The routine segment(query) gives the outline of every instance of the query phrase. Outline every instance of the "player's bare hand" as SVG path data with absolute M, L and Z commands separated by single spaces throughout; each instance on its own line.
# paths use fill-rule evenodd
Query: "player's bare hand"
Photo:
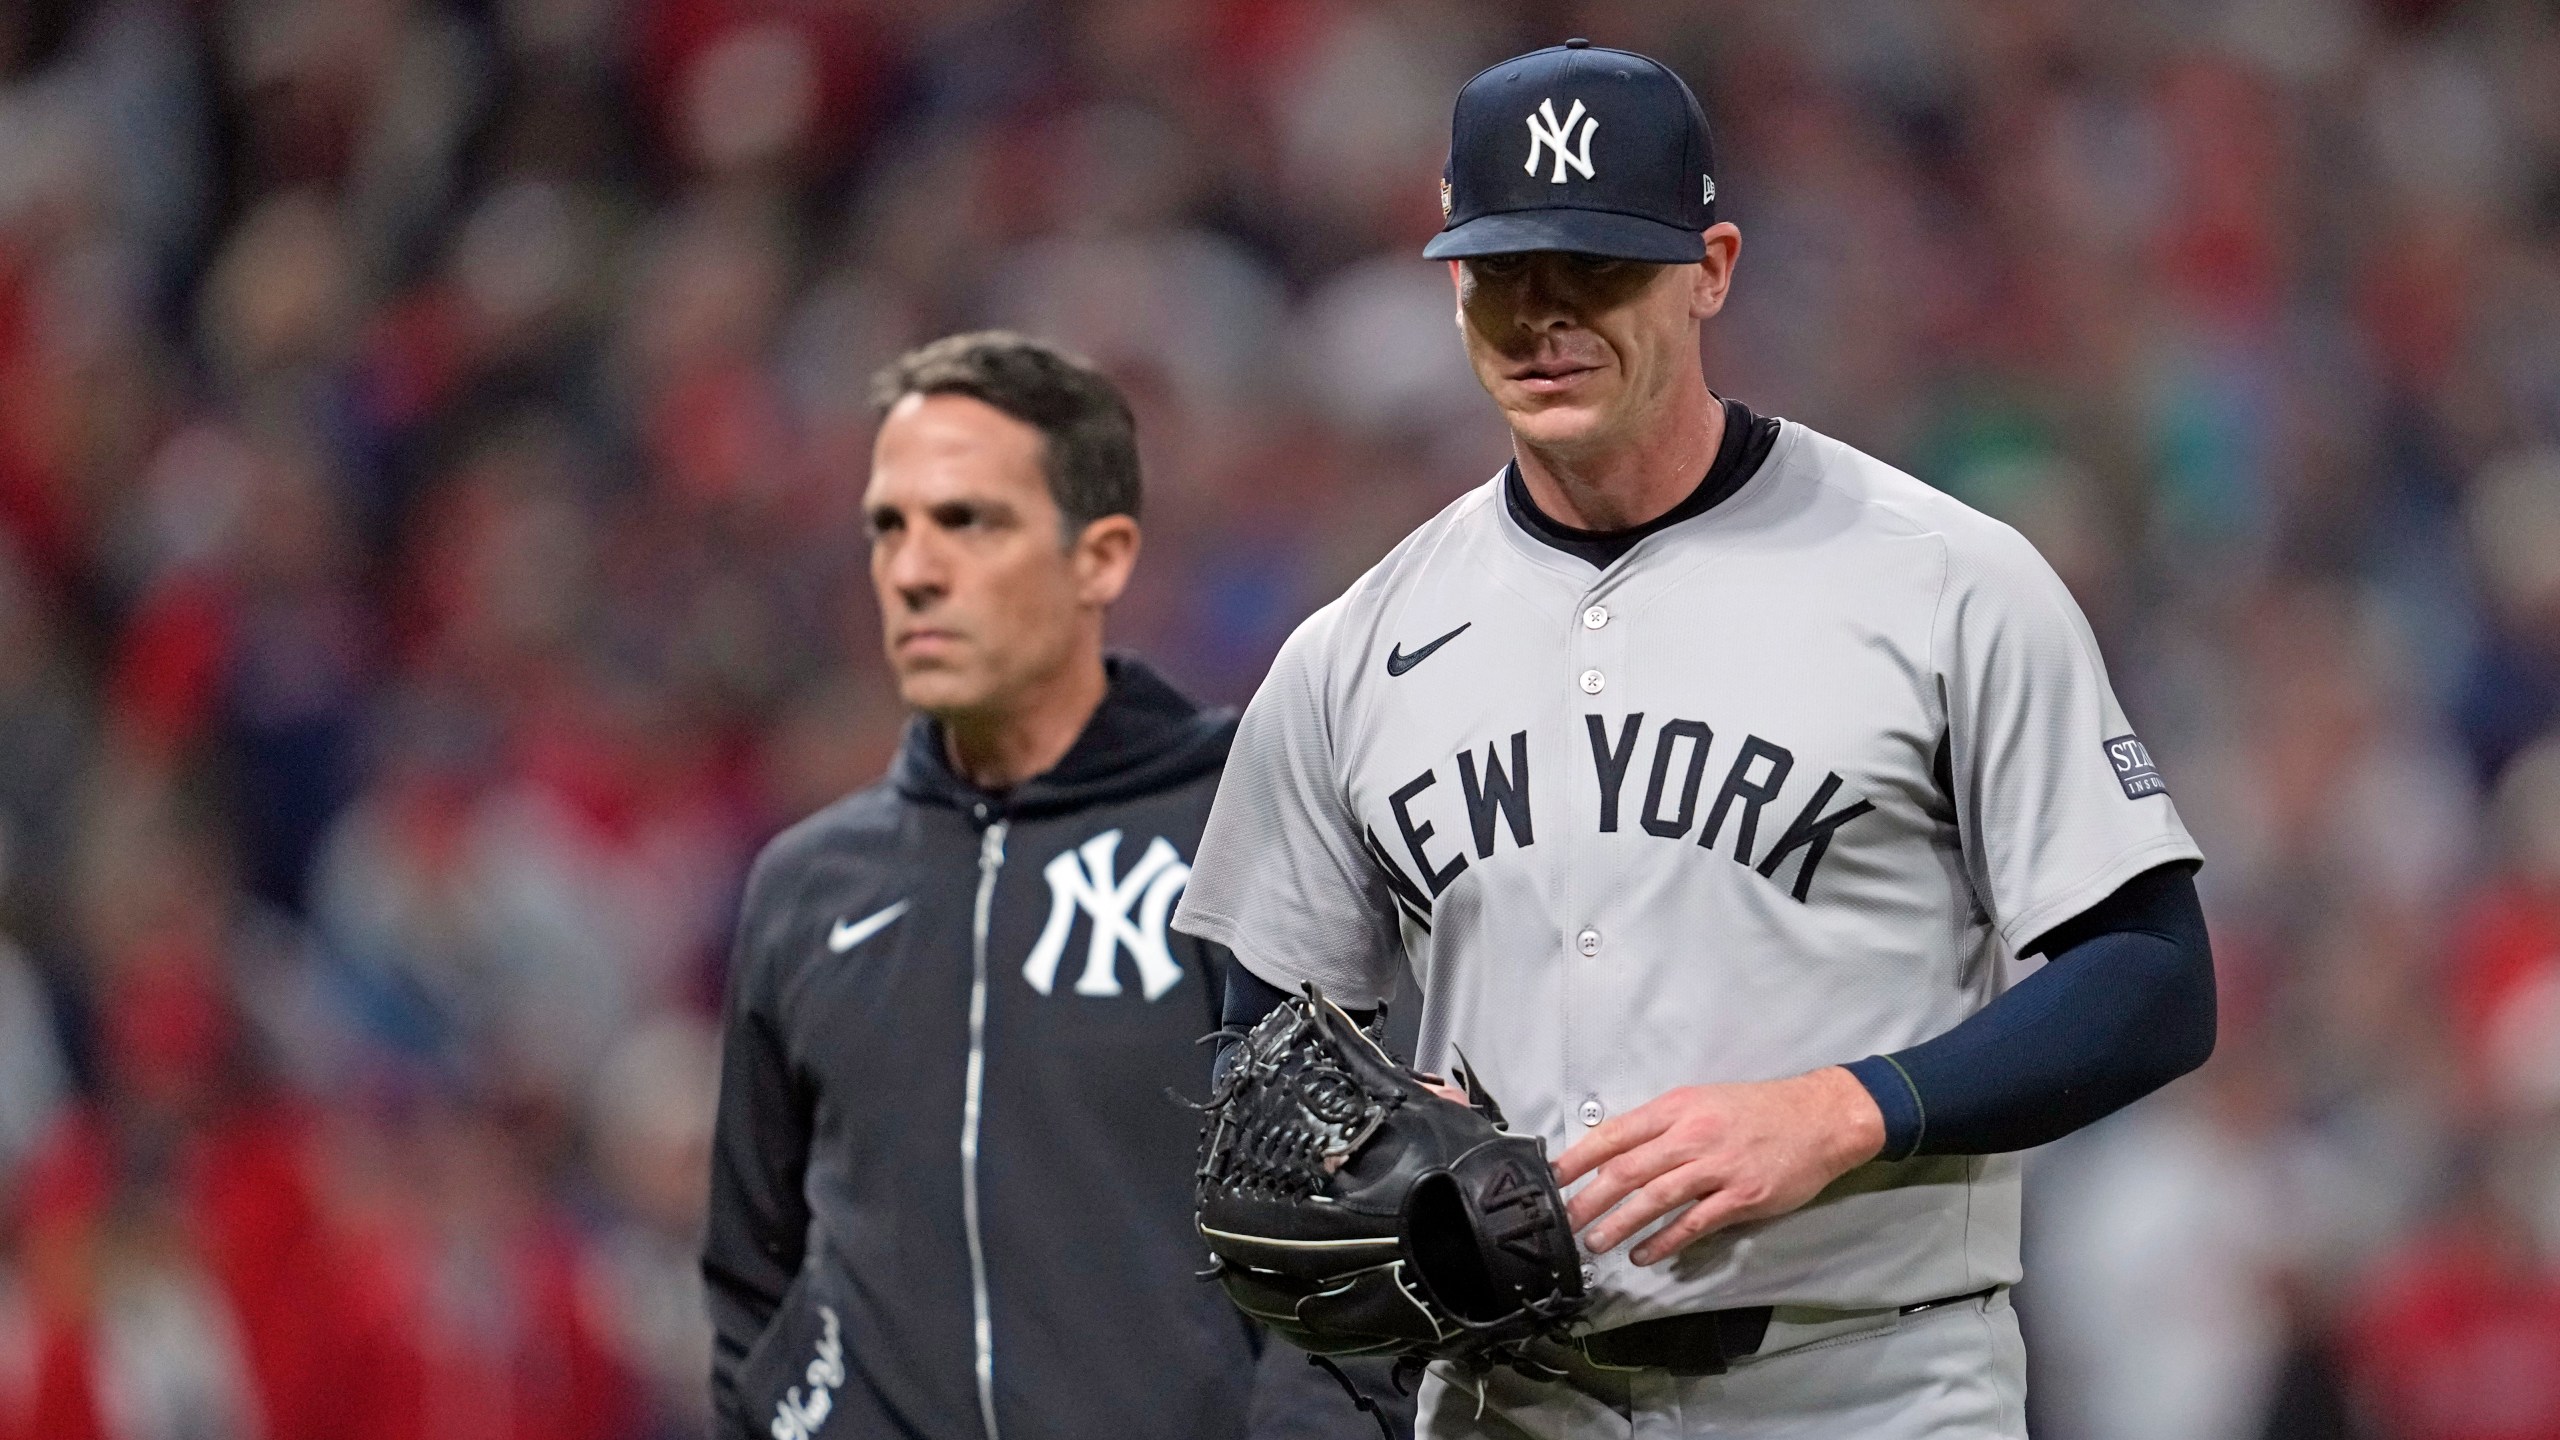
M 1409 1073 L 1428 1090 L 1441 1098 L 1463 1105 L 1469 1103 L 1466 1093 L 1443 1076 L 1430 1072 L 1410 1071 Z
M 1594 1255 L 1612 1249 L 1663 1218 L 1682 1212 L 1630 1252 L 1635 1264 L 1650 1265 L 1672 1256 L 1700 1237 L 1730 1224 L 1784 1214 L 1808 1202 L 1836 1177 L 1879 1154 L 1884 1141 L 1883 1118 L 1861 1082 L 1836 1065 L 1783 1080 L 1677 1088 L 1599 1126 L 1557 1158 L 1555 1168 L 1560 1185 L 1590 1180 L 1568 1203 L 1570 1222 Z

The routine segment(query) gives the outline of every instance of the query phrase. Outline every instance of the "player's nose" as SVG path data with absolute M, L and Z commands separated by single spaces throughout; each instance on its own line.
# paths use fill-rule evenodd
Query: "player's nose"
M 886 550 L 880 559 L 879 580 L 909 610 L 922 610 L 947 594 L 951 585 L 948 558 L 928 534 L 910 534 Z
M 1535 332 L 1576 324 L 1578 311 L 1559 256 L 1542 254 L 1533 258 L 1522 276 L 1514 318 L 1526 329 Z
M 946 570 L 937 566 L 924 565 L 910 568 L 890 579 L 901 603 L 910 611 L 922 611 L 930 608 L 948 596 L 951 588 L 950 577 Z

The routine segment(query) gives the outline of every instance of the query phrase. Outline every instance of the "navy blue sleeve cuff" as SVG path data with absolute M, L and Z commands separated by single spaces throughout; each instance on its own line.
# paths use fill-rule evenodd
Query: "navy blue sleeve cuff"
M 1253 972 L 1229 955 L 1226 970 L 1226 985 L 1221 1010 L 1221 1030 L 1211 1068 L 1213 1083 L 1223 1076 L 1235 1041 L 1292 997 L 1288 993 Z M 1379 1013 L 1376 1009 L 1344 1010 L 1358 1024 L 1368 1026 Z
M 2136 876 L 2103 903 L 2039 941 L 2049 962 L 1950 1031 L 1920 1045 L 1850 1064 L 1886 1116 L 1886 1158 L 2004 1153 L 2047 1143 L 2100 1118 L 2202 1064 L 2214 1046 L 2216 998 L 2208 932 L 2187 866 L 2169 864 Z
M 1882 1114 L 1886 1138 L 1878 1158 L 1886 1160 L 1904 1160 L 1916 1153 L 1926 1129 L 1926 1113 L 1920 1096 L 1908 1073 L 1889 1055 L 1873 1055 L 1844 1066 L 1868 1091 Z

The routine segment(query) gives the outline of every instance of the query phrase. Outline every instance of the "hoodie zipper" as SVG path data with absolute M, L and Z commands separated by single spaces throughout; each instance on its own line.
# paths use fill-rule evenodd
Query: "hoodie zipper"
M 992 896 L 1004 858 L 1004 842 L 1009 823 L 1000 819 L 983 832 L 978 861 L 979 876 L 973 913 L 973 974 L 969 1013 L 969 1045 L 960 1149 L 963 1168 L 963 1208 L 972 1284 L 976 1386 L 986 1440 L 1000 1440 L 995 1409 L 991 1304 L 979 1203 L 978 1160 L 982 1121 L 985 1060 L 985 1029 L 988 992 L 988 948 Z

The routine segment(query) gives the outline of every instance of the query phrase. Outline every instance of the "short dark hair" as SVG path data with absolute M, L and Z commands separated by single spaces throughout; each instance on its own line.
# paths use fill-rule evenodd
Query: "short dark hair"
M 1046 439 L 1044 465 L 1049 491 L 1061 512 L 1070 538 L 1095 520 L 1114 515 L 1139 515 L 1142 489 L 1133 415 L 1118 387 L 1090 363 L 1046 343 L 1008 331 L 992 330 L 951 335 L 911 350 L 881 369 L 873 381 L 872 402 L 881 417 L 908 395 L 958 394 L 974 398 L 1040 430 Z

